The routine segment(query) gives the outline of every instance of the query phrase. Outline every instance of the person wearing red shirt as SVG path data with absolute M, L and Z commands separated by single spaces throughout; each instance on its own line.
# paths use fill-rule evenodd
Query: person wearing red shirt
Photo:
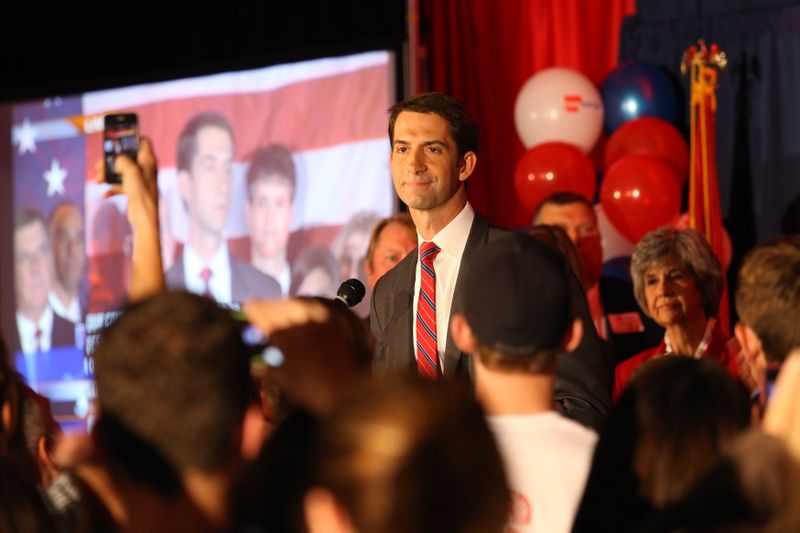
M 667 354 L 676 354 L 698 358 L 713 358 L 723 365 L 732 377 L 738 378 L 737 356 L 739 349 L 736 339 L 725 337 L 716 318 L 724 285 L 722 266 L 706 241 L 700 234 L 690 229 L 678 230 L 668 226 L 649 233 L 637 244 L 631 259 L 631 273 L 636 300 L 645 313 L 666 330 L 664 338 L 658 346 L 640 353 L 618 365 L 615 372 L 614 399 L 618 398 L 634 373 L 647 360 Z

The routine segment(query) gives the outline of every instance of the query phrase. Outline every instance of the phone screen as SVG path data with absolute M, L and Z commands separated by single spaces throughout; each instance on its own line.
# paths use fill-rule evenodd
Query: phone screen
M 105 163 L 105 174 L 107 183 L 117 184 L 121 183 L 121 176 L 114 172 L 114 161 L 117 156 L 124 153 L 128 155 L 135 160 L 138 154 L 139 144 L 138 117 L 135 113 L 109 114 L 104 117 L 104 137 L 103 144 Z

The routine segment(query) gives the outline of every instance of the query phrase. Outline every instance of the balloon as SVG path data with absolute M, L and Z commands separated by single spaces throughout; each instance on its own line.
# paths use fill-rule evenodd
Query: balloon
M 609 220 L 601 203 L 594 204 L 598 228 L 601 238 L 601 243 L 603 255 L 603 262 L 606 263 L 617 258 L 631 256 L 635 245 L 618 231 Z
M 620 159 L 611 166 L 604 176 L 599 197 L 608 218 L 621 234 L 633 243 L 637 243 L 645 234 L 663 225 L 674 223 L 679 214 L 681 198 L 679 186 L 668 163 L 659 158 L 643 155 L 632 155 Z
M 515 185 L 518 196 L 525 207 L 532 213 L 543 199 L 553 193 L 569 191 L 577 193 L 592 201 L 596 190 L 596 177 L 591 160 L 574 146 L 560 142 L 552 142 L 539 145 L 523 154 L 518 162 L 515 173 Z
M 595 143 L 602 129 L 603 119 L 603 104 L 597 89 L 589 79 L 576 71 L 564 68 L 550 68 L 541 71 L 529 78 L 520 90 L 515 103 L 514 116 L 516 128 L 522 142 L 528 149 L 546 142 L 560 141 L 575 145 L 584 153 L 588 153 Z
M 667 161 L 673 168 L 681 186 L 686 181 L 689 171 L 689 152 L 687 143 L 679 131 L 671 124 L 661 119 L 654 117 L 642 117 L 627 122 L 617 129 L 610 138 L 605 149 L 603 168 L 605 172 L 616 160 L 629 155 L 649 155 L 659 157 Z
M 619 66 L 609 74 L 603 83 L 601 91 L 605 109 L 605 131 L 611 133 L 625 122 L 644 116 L 654 116 L 675 124 L 680 108 L 678 92 L 669 76 L 657 66 L 638 61 L 629 61 Z

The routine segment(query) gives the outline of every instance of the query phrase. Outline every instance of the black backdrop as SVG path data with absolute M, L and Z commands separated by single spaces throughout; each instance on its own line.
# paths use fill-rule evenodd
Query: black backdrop
M 638 0 L 636 15 L 625 20 L 621 37 L 620 60 L 637 59 L 657 64 L 673 75 L 675 82 L 681 86 L 684 98 L 688 98 L 688 78 L 680 76 L 680 59 L 684 49 L 703 37 L 708 44 L 715 42 L 727 53 L 729 65 L 718 77 L 717 104 L 717 158 L 723 218 L 732 240 L 734 252 L 729 274 L 729 285 L 735 286 L 736 274 L 747 251 L 757 244 L 788 230 L 797 232 L 797 213 L 800 196 L 800 2 L 781 0 Z M 685 99 L 684 130 L 688 137 L 688 105 Z
M 341 55 L 368 50 L 389 49 L 397 53 L 397 95 L 403 95 L 402 50 L 407 34 L 405 0 L 213 0 L 209 2 L 193 2 L 181 0 L 118 0 L 88 7 L 81 2 L 3 2 L 0 8 L 0 103 L 33 99 L 218 72 L 258 67 L 311 58 Z M 0 164 L 0 228 L 12 228 L 11 179 Z M 13 272 L 0 269 L 0 321 L 13 313 Z M 11 160 L 10 116 L 0 108 L 0 161 Z M 13 245 L 10 230 L 0 231 L 0 255 L 12 257 Z
M 621 38 L 620 60 L 638 59 L 657 64 L 672 74 L 683 90 L 684 97 L 688 96 L 688 78 L 680 76 L 680 57 L 685 49 L 702 37 L 707 43 L 716 42 L 728 54 L 729 66 L 719 77 L 717 120 L 717 155 L 723 215 L 734 244 L 734 270 L 743 253 L 756 243 L 765 241 L 781 232 L 781 221 L 791 201 L 800 194 L 800 3 L 775 0 L 720 0 L 663 2 L 659 0 L 638 0 L 637 15 L 625 21 Z

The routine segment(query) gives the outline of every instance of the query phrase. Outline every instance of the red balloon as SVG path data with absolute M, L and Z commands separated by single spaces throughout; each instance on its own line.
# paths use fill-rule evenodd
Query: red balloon
M 586 197 L 589 201 L 593 200 L 597 184 L 596 177 L 591 160 L 575 146 L 560 142 L 542 143 L 527 151 L 518 162 L 515 173 L 515 185 L 518 196 L 525 207 L 532 212 L 549 195 L 556 192 L 574 192 Z
M 670 165 L 660 158 L 643 155 L 634 155 L 620 159 L 611 166 L 604 176 L 600 192 L 600 200 L 607 217 L 618 231 L 632 242 L 637 243 L 645 234 L 666 224 L 673 224 L 679 216 L 681 198 L 679 184 L 674 178 Z
M 607 171 L 613 163 L 622 158 L 631 155 L 646 155 L 659 157 L 667 161 L 673 167 L 680 186 L 687 180 L 689 169 L 689 152 L 687 144 L 680 132 L 670 122 L 654 117 L 649 116 L 636 119 L 625 123 L 613 133 L 605 149 L 603 169 Z

